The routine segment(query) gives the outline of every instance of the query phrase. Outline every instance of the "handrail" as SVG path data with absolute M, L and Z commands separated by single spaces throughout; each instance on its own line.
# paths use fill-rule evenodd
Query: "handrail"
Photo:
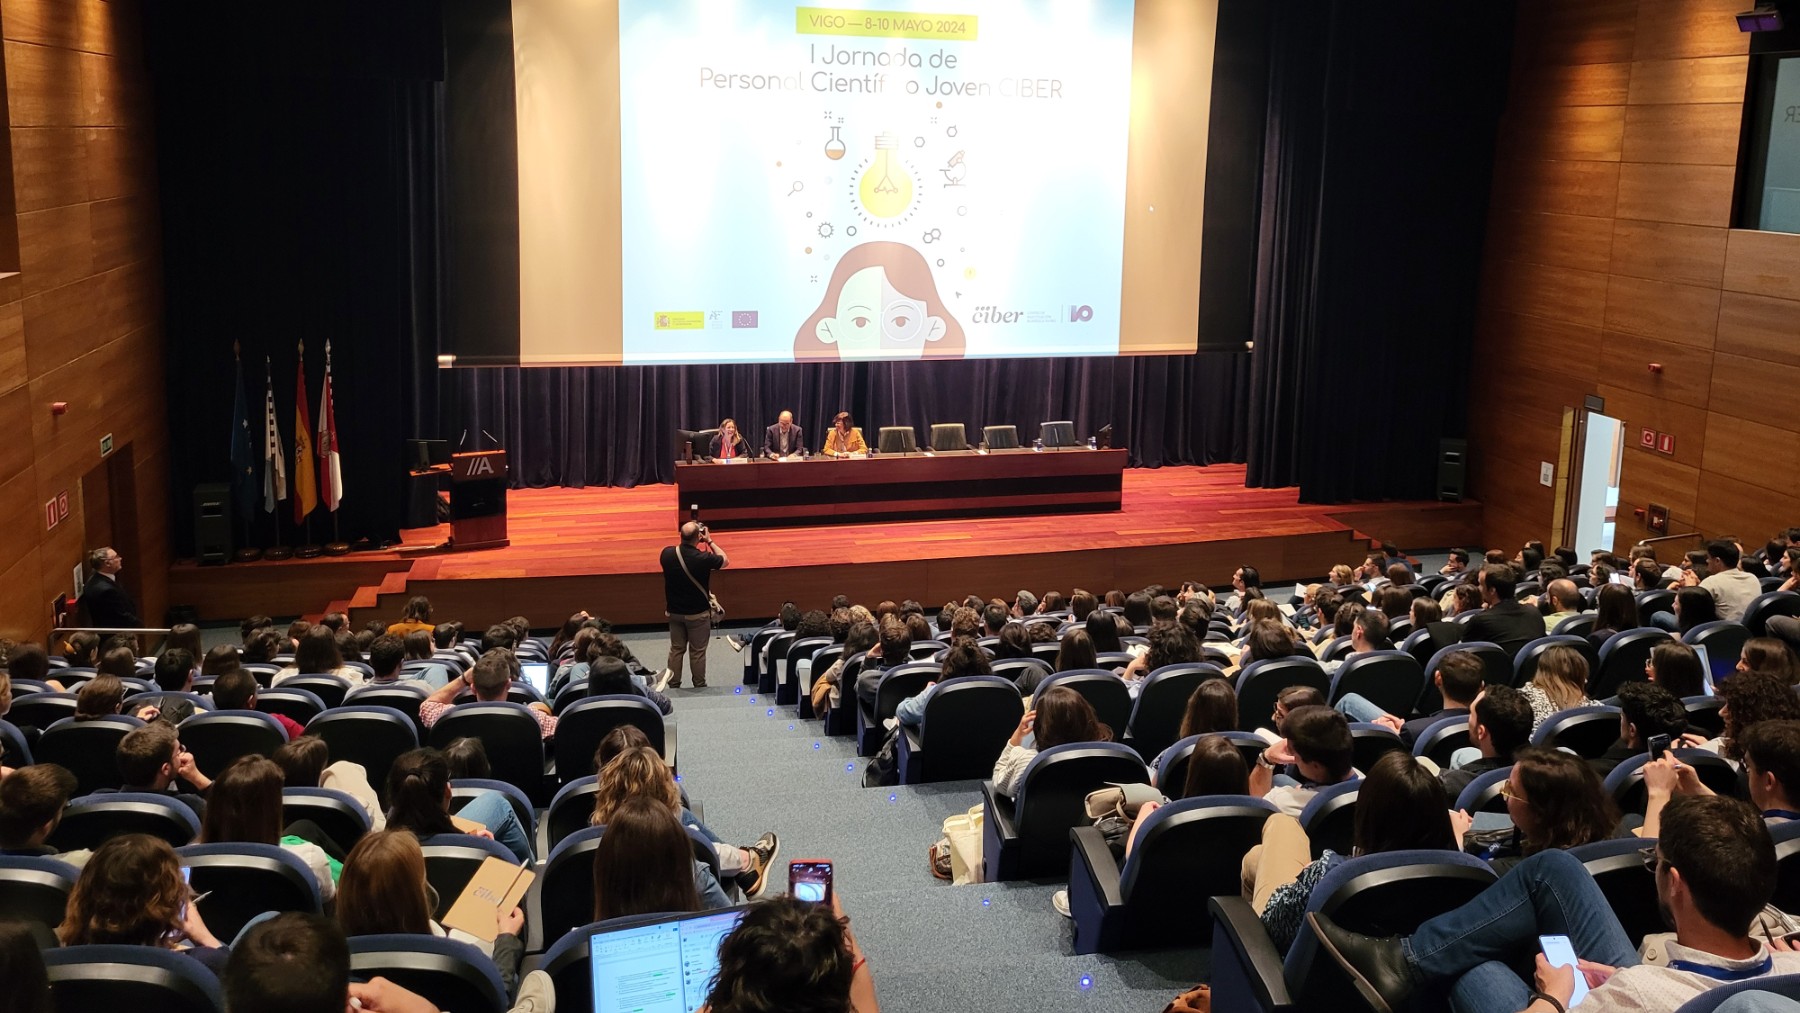
M 1659 536 L 1651 538 L 1642 539 L 1635 543 L 1638 546 L 1648 546 L 1653 543 L 1665 541 L 1698 538 L 1703 536 L 1697 531 L 1684 534 Z

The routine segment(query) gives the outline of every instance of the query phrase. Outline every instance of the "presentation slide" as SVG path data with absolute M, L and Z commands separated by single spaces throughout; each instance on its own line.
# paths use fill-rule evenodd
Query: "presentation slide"
M 1201 228 L 1216 0 L 883 0 L 828 7 L 767 0 L 511 0 L 517 125 L 519 357 L 524 364 L 807 362 L 1141 354 L 1191 351 L 1196 346 Z
M 777 0 L 620 0 L 620 53 L 624 356 L 626 363 L 883 359 L 1116 354 L 1118 339 L 1134 4 L 1129 0 L 1053 4 L 965 3 L 949 14 L 933 1 L 862 7 L 800 7 Z

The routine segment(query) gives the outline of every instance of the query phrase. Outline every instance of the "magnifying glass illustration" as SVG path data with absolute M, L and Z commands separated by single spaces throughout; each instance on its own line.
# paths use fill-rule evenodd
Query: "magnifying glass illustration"
M 790 196 L 803 190 L 803 181 L 795 181 L 787 195 Z

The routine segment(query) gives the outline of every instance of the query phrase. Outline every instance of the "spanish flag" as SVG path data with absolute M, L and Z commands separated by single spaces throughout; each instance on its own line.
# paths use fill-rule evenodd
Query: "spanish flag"
M 310 413 L 308 408 L 304 364 L 304 341 L 300 345 L 297 373 L 294 467 L 294 519 L 298 526 L 317 506 L 317 493 Z

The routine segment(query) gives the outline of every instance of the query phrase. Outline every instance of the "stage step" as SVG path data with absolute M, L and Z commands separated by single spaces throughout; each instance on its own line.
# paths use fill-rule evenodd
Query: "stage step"
M 409 570 L 397 570 L 385 575 L 379 585 L 379 594 L 401 594 L 406 591 L 409 578 Z

